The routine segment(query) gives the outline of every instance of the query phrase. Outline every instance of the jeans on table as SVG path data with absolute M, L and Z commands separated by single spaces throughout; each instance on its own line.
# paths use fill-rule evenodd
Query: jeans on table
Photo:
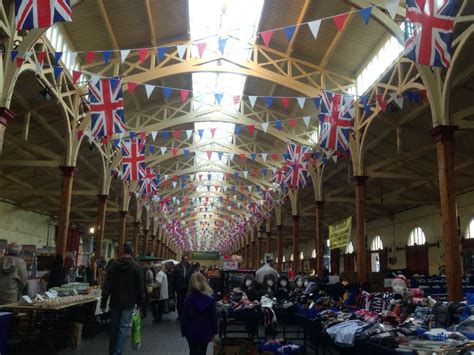
M 123 353 L 128 334 L 132 316 L 133 308 L 125 309 L 115 309 L 111 308 L 110 311 L 111 318 L 110 319 L 110 329 L 109 352 L 110 355 L 120 355 Z

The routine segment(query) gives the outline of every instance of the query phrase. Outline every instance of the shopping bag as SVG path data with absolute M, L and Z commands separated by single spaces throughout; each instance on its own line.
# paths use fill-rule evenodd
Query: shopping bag
M 132 349 L 136 350 L 140 349 L 141 345 L 141 317 L 140 312 L 137 310 L 133 312 L 132 319 L 132 332 L 131 339 Z

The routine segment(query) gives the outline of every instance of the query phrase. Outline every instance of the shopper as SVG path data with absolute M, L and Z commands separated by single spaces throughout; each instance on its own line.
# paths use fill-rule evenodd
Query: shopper
M 201 273 L 197 272 L 192 275 L 190 279 L 190 283 L 189 292 L 183 305 L 181 320 L 181 331 L 183 336 L 187 339 L 190 351 L 190 355 L 205 355 L 207 350 L 208 343 L 211 342 L 215 334 L 217 334 L 217 319 L 216 300 L 211 296 L 213 292 L 206 279 Z
M 133 308 L 141 305 L 144 291 L 143 288 L 144 283 L 140 266 L 132 257 L 133 249 L 131 243 L 124 243 L 121 258 L 113 263 L 107 273 L 101 301 L 101 308 L 104 313 L 110 296 L 110 314 L 111 312 L 110 329 L 109 355 L 119 355 L 123 352 L 132 316 Z
M 153 323 L 154 324 L 160 323 L 162 320 L 162 316 L 165 309 L 166 303 L 169 297 L 168 292 L 168 280 L 166 274 L 163 272 L 161 264 L 155 264 L 155 271 L 156 274 L 155 279 L 155 283 L 154 287 L 159 287 L 160 291 L 157 298 L 152 299 L 152 303 Z
M 65 282 L 65 275 L 66 271 L 63 263 L 63 259 L 61 255 L 59 254 L 58 253 L 52 263 L 51 269 L 49 273 L 48 278 L 47 289 L 49 289 L 53 287 L 58 287 L 62 286 Z
M 8 246 L 7 253 L 5 256 L 0 257 L 0 305 L 18 302 L 23 290 L 27 283 L 28 274 L 27 273 L 26 263 L 18 257 L 21 251 L 21 245 L 14 242 Z
M 268 258 L 265 265 L 264 265 L 256 271 L 256 280 L 261 284 L 263 284 L 265 276 L 268 275 L 273 275 L 276 281 L 279 277 L 279 276 L 278 272 L 274 269 L 273 264 L 273 260 L 269 258 Z
M 189 281 L 191 276 L 193 272 L 193 268 L 191 266 L 189 262 L 189 258 L 187 255 L 183 255 L 181 262 L 176 267 L 176 280 L 175 284 L 177 299 L 177 303 L 178 319 L 180 319 L 183 305 L 189 285 Z

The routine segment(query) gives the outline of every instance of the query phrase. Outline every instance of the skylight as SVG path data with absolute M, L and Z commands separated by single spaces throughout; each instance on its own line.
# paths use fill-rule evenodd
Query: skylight
M 206 48 L 202 57 L 220 55 L 218 39 L 226 39 L 225 51 L 222 59 L 218 59 L 217 66 L 233 66 L 237 63 L 245 61 L 250 55 L 250 48 L 249 44 L 255 41 L 256 33 L 263 6 L 263 0 L 189 0 L 191 40 L 195 42 L 201 40 L 206 42 Z M 196 166 L 208 166 L 210 171 L 220 168 L 225 168 L 228 163 L 228 154 L 216 154 L 225 150 L 221 146 L 231 144 L 235 124 L 218 121 L 220 113 L 219 106 L 224 106 L 237 109 L 232 97 L 242 95 L 246 79 L 243 75 L 227 73 L 192 73 L 193 91 L 199 95 L 198 101 L 194 107 L 197 111 L 214 107 L 216 111 L 204 117 L 212 120 L 212 122 L 201 122 L 195 123 L 195 132 L 204 129 L 202 139 L 197 133 L 194 137 L 195 142 L 207 144 L 200 151 L 196 152 L 195 161 Z M 211 195 L 206 186 L 197 186 L 196 190 L 202 197 Z M 222 173 L 212 172 L 212 183 L 222 181 L 224 177 Z M 200 225 L 196 230 L 198 237 L 210 236 Z M 213 247 L 209 241 L 197 240 L 199 246 Z M 215 93 L 223 94 L 221 102 L 217 102 Z M 211 134 L 209 128 L 216 128 L 213 138 Z M 210 160 L 206 152 L 206 151 L 213 151 Z
M 403 51 L 403 46 L 398 42 L 396 38 L 392 36 L 385 43 L 369 63 L 361 72 L 356 79 L 357 85 L 357 94 L 362 95 L 393 63 Z

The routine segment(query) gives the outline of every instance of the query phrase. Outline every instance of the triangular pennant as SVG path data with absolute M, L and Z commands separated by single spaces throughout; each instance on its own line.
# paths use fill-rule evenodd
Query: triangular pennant
M 137 87 L 137 83 L 131 82 L 129 82 L 127 83 L 128 91 L 133 94 Z
M 248 98 L 252 108 L 254 107 L 257 97 L 258 96 L 248 96 Z
M 138 52 L 139 56 L 139 60 L 142 65 L 145 61 L 148 55 L 148 49 L 146 48 L 140 48 Z
M 249 134 L 252 135 L 254 134 L 255 129 L 255 125 L 247 125 L 248 131 L 249 129 Z
M 160 147 L 161 153 L 162 155 L 166 155 L 165 154 L 167 150 L 167 148 L 165 147 Z
M 214 96 L 218 106 L 219 104 L 220 106 L 223 96 L 223 94 L 221 93 L 215 93 Z
M 190 130 L 186 130 L 186 135 L 187 139 L 190 139 L 192 135 L 192 132 L 194 131 Z
M 388 102 L 383 99 L 383 94 L 378 94 L 376 95 L 375 95 L 377 103 L 378 103 L 382 111 L 384 112 L 386 111 L 388 106 Z
M 76 83 L 78 81 L 82 74 L 82 72 L 73 70 L 72 73 L 73 83 Z
M 42 64 L 38 62 L 36 62 L 35 65 L 35 73 L 36 75 L 40 75 L 42 71 Z
M 174 181 L 172 182 L 173 188 L 176 188 L 177 184 L 178 183 Z
M 390 93 L 390 95 L 389 95 L 392 99 L 397 105 L 401 109 L 403 109 L 404 97 L 402 96 L 400 96 L 396 93 Z
M 244 153 L 240 153 L 239 155 L 241 160 L 243 160 L 241 161 L 245 160 L 246 156 L 246 154 Z
M 313 104 L 314 102 L 315 107 L 319 109 L 321 104 L 321 98 L 319 95 L 318 97 L 314 97 L 313 100 Z
M 188 157 L 190 153 L 190 150 L 188 149 L 184 149 L 183 151 L 183 155 L 186 157 Z
M 120 51 L 121 63 L 123 63 L 126 59 L 130 53 L 131 51 L 127 49 L 125 49 Z
M 298 104 L 301 109 L 303 109 L 305 104 L 306 98 L 304 97 L 298 97 L 296 98 L 298 103 Z
M 37 59 L 39 63 L 43 63 L 45 59 L 47 53 L 45 52 L 47 51 L 42 51 L 38 53 L 37 54 Z M 15 51 L 12 51 L 11 54 L 13 57 L 13 52 Z M 12 60 L 14 59 L 12 56 Z M 76 55 L 77 57 L 77 52 Z
M 307 128 L 309 127 L 309 125 L 311 117 L 310 116 L 307 116 L 303 117 L 303 120 Z
M 230 160 L 233 160 L 235 153 L 231 152 L 228 154 Z
M 232 97 L 234 105 L 237 105 L 240 101 L 240 97 L 239 95 L 236 95 L 232 96 Z
M 211 160 L 212 155 L 212 151 L 207 151 L 206 153 L 209 161 L 210 160 Z
M 180 94 L 180 95 L 182 102 L 185 102 L 187 99 L 189 95 L 190 91 L 191 90 L 181 89 L 179 90 Z
M 273 31 L 263 31 L 265 32 L 261 32 L 260 35 L 263 41 L 265 47 L 268 47 L 270 43 L 271 39 L 273 35 Z
M 288 41 L 292 41 L 291 40 L 294 34 L 296 26 L 291 26 L 289 27 L 285 27 L 283 30 L 286 37 Z
M 152 131 L 151 134 L 153 141 L 155 141 L 157 136 L 157 132 L 156 131 Z
M 282 130 L 282 121 L 280 120 L 276 120 L 278 121 L 275 121 L 274 125 L 277 130 Z
M 270 123 L 266 122 L 261 124 L 262 130 L 266 133 L 269 126 L 269 124 Z
M 287 109 L 289 104 L 289 98 L 287 97 L 281 97 L 280 100 L 284 108 Z
M 248 176 L 248 171 L 243 171 L 243 174 L 246 179 Z
M 261 157 L 264 163 L 265 162 L 266 162 L 268 154 L 267 153 L 263 153 L 262 152 Z
M 158 57 L 160 61 L 164 61 L 163 60 L 168 49 L 168 47 L 161 47 L 157 48 Z
M 202 129 L 198 129 L 198 134 L 201 140 L 203 137 L 204 130 Z
M 345 13 L 332 17 L 333 22 L 334 22 L 339 32 L 343 29 L 348 16 L 348 14 L 346 13 Z
M 171 95 L 173 90 L 171 90 L 173 89 L 168 87 L 164 87 L 162 88 L 164 99 L 167 100 L 168 100 Z
M 216 128 L 214 127 L 212 128 L 210 128 L 211 137 L 214 138 L 216 132 Z
M 173 131 L 173 138 L 175 139 L 179 139 L 180 133 L 180 131 L 176 129 L 174 130 Z
M 172 156 L 175 157 L 177 156 L 178 149 L 174 147 L 171 148 Z
M 385 3 L 385 7 L 391 18 L 394 19 L 397 13 L 398 8 L 399 4 L 399 0 L 390 0 Z
M 54 78 L 56 79 L 60 76 L 64 69 L 63 67 L 53 67 L 54 74 Z
M 86 53 L 86 64 L 91 64 L 93 62 L 96 52 L 94 51 L 89 51 L 87 52 Z
M 198 54 L 199 52 L 199 56 L 201 59 L 206 48 L 207 44 L 206 42 L 199 42 L 198 44 L 197 42 Z
M 183 58 L 187 49 L 187 44 L 184 44 L 176 46 L 178 54 L 178 56 L 180 59 L 184 59 Z
M 224 38 L 222 37 L 218 39 L 218 48 L 222 55 L 224 55 L 224 53 L 227 41 L 227 38 Z
M 18 54 L 18 51 L 14 50 L 13 49 L 10 53 L 10 57 L 12 62 L 15 60 Z
M 264 98 L 265 102 L 267 107 L 270 108 L 272 105 L 273 101 L 273 97 L 269 96 L 265 97 Z
M 369 7 L 361 9 L 358 12 L 359 14 L 362 18 L 365 24 L 367 25 L 371 15 L 372 9 L 372 7 Z
M 167 131 L 162 131 L 162 136 L 163 140 L 168 140 L 169 138 L 169 132 Z
M 54 65 L 58 65 L 58 63 L 61 58 L 63 54 L 63 52 L 55 52 L 54 55 L 54 59 L 53 61 Z
M 148 100 L 149 99 L 155 88 L 155 86 L 153 85 L 146 84 L 145 87 L 146 92 L 147 96 Z
M 296 126 L 296 122 L 295 118 L 290 118 L 288 122 L 289 122 L 289 125 L 293 130 Z
M 315 21 L 308 22 L 308 26 L 315 40 L 317 38 L 321 23 L 321 20 L 313 20 Z
M 23 57 L 16 57 L 16 67 L 19 68 L 22 66 L 25 60 Z
M 103 59 L 106 64 L 108 63 L 112 54 L 112 51 L 103 51 L 102 53 Z

